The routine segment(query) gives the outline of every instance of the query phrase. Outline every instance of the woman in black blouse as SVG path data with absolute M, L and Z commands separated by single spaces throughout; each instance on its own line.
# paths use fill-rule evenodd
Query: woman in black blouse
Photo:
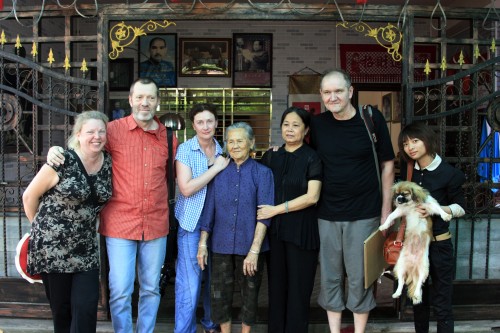
M 291 332 L 295 333 L 308 332 L 309 305 L 318 261 L 319 237 L 315 207 L 320 195 L 322 176 L 322 162 L 314 150 L 304 143 L 304 138 L 309 129 L 310 115 L 303 109 L 295 107 L 289 107 L 283 114 L 281 121 L 282 136 L 286 144 L 275 151 L 270 150 L 262 157 L 262 163 L 271 168 L 274 176 L 275 190 L 275 206 L 260 206 L 257 215 L 257 219 L 273 218 L 271 225 L 270 232 L 269 288 L 269 332 Z

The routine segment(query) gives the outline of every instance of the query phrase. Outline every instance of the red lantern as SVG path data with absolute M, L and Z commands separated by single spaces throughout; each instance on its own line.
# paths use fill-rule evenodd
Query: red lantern
M 363 5 L 367 4 L 367 0 L 356 0 L 356 4 L 363 4 Z

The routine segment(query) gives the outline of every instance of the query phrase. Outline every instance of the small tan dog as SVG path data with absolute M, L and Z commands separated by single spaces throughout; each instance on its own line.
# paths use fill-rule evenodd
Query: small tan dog
M 444 211 L 436 200 L 427 191 L 417 184 L 409 181 L 402 181 L 395 184 L 392 189 L 393 197 L 393 203 L 396 208 L 379 228 L 382 231 L 387 229 L 393 224 L 395 219 L 406 216 L 406 224 L 404 244 L 393 270 L 395 276 L 398 281 L 398 287 L 392 297 L 396 298 L 400 296 L 402 292 L 404 284 L 408 285 L 408 295 L 412 300 L 414 305 L 422 302 L 422 286 L 429 274 L 429 247 L 432 235 L 432 221 L 430 217 L 422 217 L 416 209 L 418 205 L 424 205 L 429 215 L 440 215 L 443 220 L 447 221 L 451 220 L 452 216 Z

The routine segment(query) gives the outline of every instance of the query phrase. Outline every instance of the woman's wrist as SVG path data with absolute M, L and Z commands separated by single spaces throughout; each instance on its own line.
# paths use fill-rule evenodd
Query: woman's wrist
M 250 249 L 249 252 L 253 254 L 257 254 L 257 255 L 261 252 Z

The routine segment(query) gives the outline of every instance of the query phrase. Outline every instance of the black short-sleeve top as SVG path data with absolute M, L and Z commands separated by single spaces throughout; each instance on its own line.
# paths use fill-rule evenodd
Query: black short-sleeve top
M 282 147 L 277 151 L 270 150 L 265 153 L 261 161 L 272 170 L 274 178 L 275 188 L 275 206 L 307 193 L 308 186 L 308 182 L 312 180 L 317 180 L 322 181 L 323 173 L 321 160 L 316 152 L 306 144 L 304 144 L 293 152 L 288 152 Z M 274 217 L 271 224 L 271 233 L 275 234 L 279 240 L 291 242 L 303 249 L 313 250 L 319 248 L 319 236 L 315 205 L 303 209 L 287 213 L 280 214 Z

